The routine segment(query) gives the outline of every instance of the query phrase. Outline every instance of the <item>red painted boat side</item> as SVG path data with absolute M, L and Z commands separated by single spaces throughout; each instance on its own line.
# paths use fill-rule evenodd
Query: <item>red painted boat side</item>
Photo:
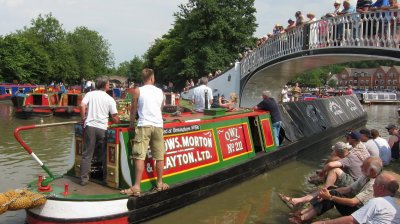
M 127 224 L 128 222 L 128 217 L 126 216 L 122 217 L 119 217 L 112 219 L 103 220 L 91 221 L 71 222 L 67 222 L 67 221 L 64 223 L 75 224 Z M 26 223 L 33 224 L 58 224 L 61 222 L 55 222 L 42 220 L 37 218 L 38 217 L 34 217 L 28 213 L 26 219 Z

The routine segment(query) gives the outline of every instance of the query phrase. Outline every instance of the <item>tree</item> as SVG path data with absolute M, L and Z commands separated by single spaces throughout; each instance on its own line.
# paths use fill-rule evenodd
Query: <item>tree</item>
M 141 78 L 142 72 L 142 71 L 144 68 L 144 63 L 142 59 L 140 57 L 136 56 L 135 56 L 130 62 L 129 66 L 130 70 L 129 78 L 134 81 L 137 82 L 141 82 L 142 80 L 142 76 Z
M 113 56 L 110 50 L 110 44 L 101 36 L 95 31 L 90 30 L 86 27 L 76 27 L 74 32 L 67 34 L 67 41 L 71 48 L 74 56 L 77 62 L 79 74 L 78 78 L 92 79 L 97 77 L 97 76 L 106 74 L 109 72 L 109 68 L 113 66 Z
M 28 39 L 45 51 L 49 59 L 49 73 L 45 77 L 45 81 L 49 82 L 54 79 L 61 80 L 76 78 L 77 68 L 76 60 L 73 56 L 72 51 L 66 40 L 66 33 L 59 21 L 50 14 L 44 16 L 40 15 L 31 21 L 31 27 L 26 27 L 21 31 L 18 32 L 18 34 Z
M 218 1 L 210 0 L 189 0 L 188 4 L 183 4 L 179 6 L 180 11 L 174 14 L 175 20 L 174 27 L 165 35 L 161 39 L 157 39 L 145 54 L 145 65 L 154 69 L 157 75 L 164 81 L 176 80 L 182 84 L 188 78 L 196 78 L 202 76 L 219 69 L 223 70 L 236 59 L 237 53 L 242 51 L 245 46 L 254 46 L 255 40 L 252 36 L 255 31 L 257 25 L 255 15 L 254 0 L 222 0 Z
M 49 70 L 48 63 L 49 65 L 49 60 L 48 56 L 44 50 L 40 47 L 34 43 L 27 39 L 21 36 L 15 34 L 11 34 L 0 39 L 0 75 L 4 77 L 4 81 L 8 82 L 12 82 L 13 80 L 17 80 L 20 82 L 32 82 L 34 83 L 47 81 L 46 80 Z

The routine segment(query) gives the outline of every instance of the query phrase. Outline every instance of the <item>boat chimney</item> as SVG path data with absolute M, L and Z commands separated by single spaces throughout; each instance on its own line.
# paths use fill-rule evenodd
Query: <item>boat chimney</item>
M 208 109 L 208 90 L 206 89 L 204 90 L 205 98 L 204 96 L 205 102 L 204 101 L 205 104 L 205 109 Z

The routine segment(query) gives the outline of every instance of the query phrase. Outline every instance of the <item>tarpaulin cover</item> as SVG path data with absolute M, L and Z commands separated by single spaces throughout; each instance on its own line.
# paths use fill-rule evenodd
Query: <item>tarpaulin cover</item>
M 312 101 L 301 101 L 282 104 L 280 108 L 283 122 L 282 127 L 284 129 L 286 137 L 289 141 L 295 141 L 305 137 L 311 136 L 324 130 L 335 127 L 360 117 L 364 115 L 365 113 L 364 109 L 355 95 L 344 96 L 321 99 L 317 99 Z

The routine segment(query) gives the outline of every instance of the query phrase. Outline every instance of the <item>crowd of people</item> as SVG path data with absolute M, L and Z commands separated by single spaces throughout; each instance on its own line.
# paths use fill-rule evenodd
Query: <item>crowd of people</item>
M 391 137 L 387 140 L 381 138 L 379 132 L 375 129 L 370 130 L 365 128 L 358 131 L 350 131 L 345 134 L 345 142 L 341 141 L 332 146 L 332 152 L 322 169 L 317 171 L 316 174 L 310 177 L 309 182 L 313 184 L 319 185 L 319 189 L 306 195 L 299 197 L 290 197 L 280 193 L 279 197 L 293 210 L 288 221 L 291 223 L 308 223 L 312 221 L 314 217 L 319 216 L 331 209 L 335 208 L 343 216 L 337 219 L 320 221 L 314 223 L 400 223 L 400 208 L 394 197 L 399 187 L 399 183 L 393 174 L 384 170 L 391 162 L 399 159 L 399 152 L 400 134 L 396 125 L 390 124 L 385 127 Z
M 311 23 L 310 32 L 315 35 L 310 35 L 310 43 L 313 44 L 317 43 L 318 39 L 318 34 L 326 34 L 328 27 L 325 19 L 335 17 L 343 17 L 343 16 L 355 13 L 364 13 L 372 11 L 398 9 L 400 5 L 396 0 L 377 0 L 373 2 L 372 0 L 357 0 L 356 5 L 352 5 L 351 0 L 345 0 L 343 1 L 337 0 L 333 2 L 333 7 L 332 11 L 320 16 L 322 20 L 318 23 L 316 13 L 310 12 L 305 15 L 300 11 L 295 12 L 294 19 L 290 18 L 288 19 L 286 27 L 278 23 L 273 27 L 272 33 L 270 32 L 258 39 L 254 47 L 254 48 L 245 48 L 243 52 L 238 55 L 240 60 L 248 56 L 254 49 L 261 46 L 270 40 L 278 37 L 297 27 L 303 26 Z M 381 15 L 384 15 L 383 20 L 380 20 L 378 29 L 371 21 L 363 22 L 369 24 L 363 24 L 364 32 L 374 35 L 377 35 L 383 32 L 389 34 L 395 33 L 400 41 L 400 20 L 398 17 L 397 12 L 388 12 Z M 347 30 L 351 27 L 342 27 L 345 25 L 339 23 L 331 32 L 330 36 L 335 36 L 339 39 L 344 37 L 347 33 L 343 33 L 343 30 Z M 347 34 L 347 38 L 351 35 Z M 367 20 L 368 15 L 365 16 Z M 365 17 L 362 15 L 361 19 Z M 372 30 L 365 30 L 367 28 Z

